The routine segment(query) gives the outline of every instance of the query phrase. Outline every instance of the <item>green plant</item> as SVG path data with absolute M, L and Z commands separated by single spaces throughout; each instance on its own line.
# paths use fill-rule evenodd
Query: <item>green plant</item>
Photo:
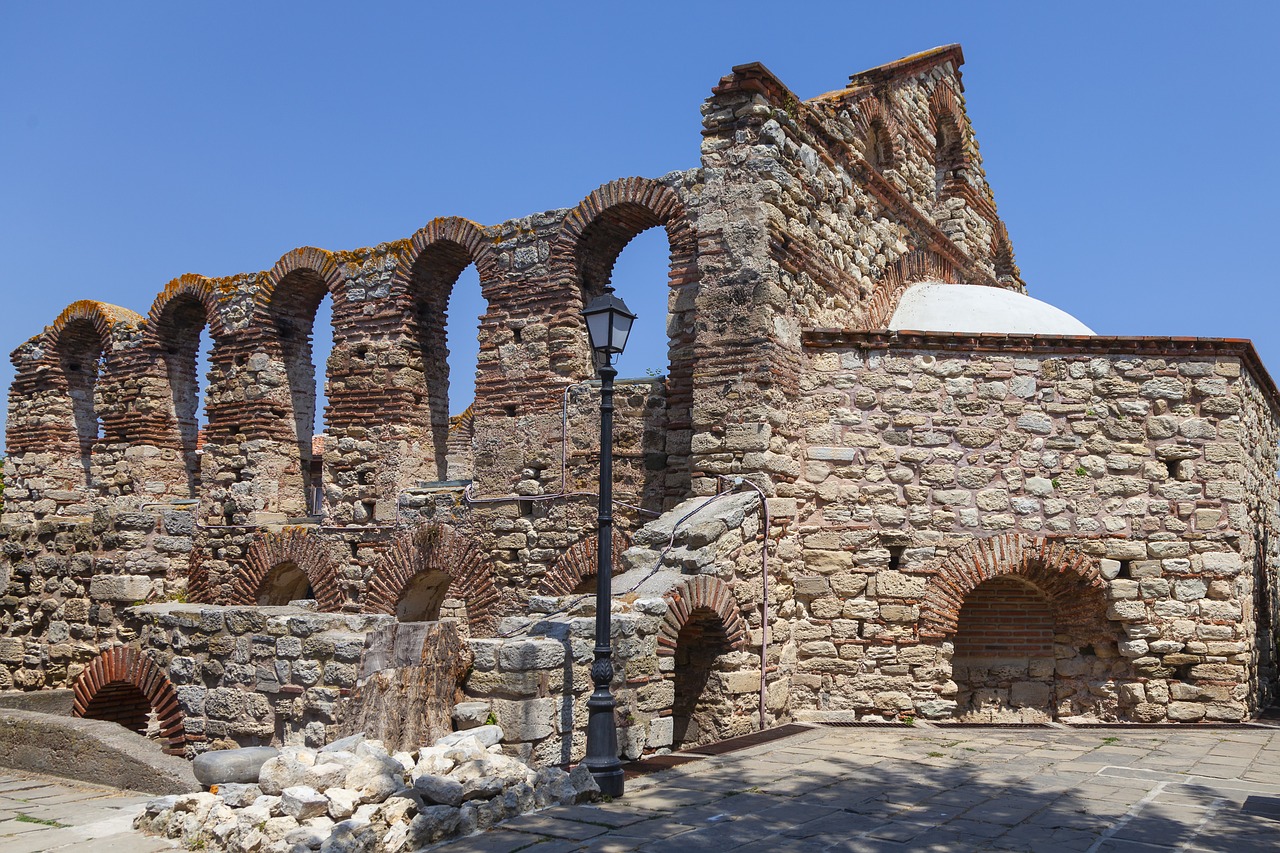
M 910 726 L 914 726 L 915 722 L 915 718 L 913 714 L 906 713 L 899 716 L 900 721 L 904 724 Z
M 66 828 L 70 826 L 51 819 L 44 819 L 33 817 L 24 813 L 17 813 L 14 817 L 15 821 L 23 823 L 37 824 L 57 828 Z
M 1056 490 L 1060 487 L 1060 482 L 1058 478 L 1052 478 L 1051 483 L 1052 487 Z
M 487 716 L 485 721 L 485 725 L 497 725 L 498 721 L 494 713 L 491 711 Z
M 938 751 L 931 751 L 927 753 L 927 757 L 945 757 L 945 753 Z
M 1088 472 L 1086 468 L 1082 465 L 1078 465 L 1075 469 L 1075 474 L 1079 476 L 1087 476 Z

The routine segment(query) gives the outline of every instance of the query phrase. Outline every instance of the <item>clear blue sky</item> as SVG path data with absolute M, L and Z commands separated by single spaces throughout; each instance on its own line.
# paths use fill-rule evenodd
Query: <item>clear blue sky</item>
M 1280 136 L 1275 63 L 1276 4 L 1105 3 L 554 3 L 11 3 L 0 6 L 0 288 L 6 298 L 0 346 L 6 354 L 79 298 L 100 298 L 144 313 L 167 280 L 187 271 L 214 276 L 268 268 L 292 247 L 353 248 L 407 236 L 436 216 L 461 215 L 485 223 L 574 204 L 600 183 L 627 175 L 653 176 L 698 165 L 700 102 L 734 64 L 761 60 L 803 99 L 841 86 L 848 74 L 943 43 L 963 44 L 968 107 L 994 190 L 1031 294 L 1072 312 L 1100 333 L 1251 337 L 1271 370 L 1280 373 L 1273 221 L 1280 159 L 1270 148 Z M 662 325 L 665 242 L 651 231 L 621 256 L 618 289 L 641 317 L 623 374 L 666 369 Z M 476 307 L 460 300 L 450 325 L 465 328 Z M 0 381 L 7 389 L 13 370 L 5 358 Z

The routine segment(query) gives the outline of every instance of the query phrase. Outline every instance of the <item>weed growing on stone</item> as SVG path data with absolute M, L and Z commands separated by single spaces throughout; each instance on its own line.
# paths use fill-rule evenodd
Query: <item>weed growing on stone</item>
M 44 819 L 33 817 L 24 813 L 17 813 L 13 819 L 18 822 L 43 825 L 55 828 L 68 828 L 69 825 L 50 819 Z

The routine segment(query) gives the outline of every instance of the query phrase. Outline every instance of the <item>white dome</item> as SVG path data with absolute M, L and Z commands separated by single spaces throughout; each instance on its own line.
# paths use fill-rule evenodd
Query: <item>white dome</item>
M 904 292 L 888 326 L 890 330 L 905 330 L 951 332 L 1062 335 L 1096 335 L 1093 331 L 1071 315 L 1047 303 L 1013 291 L 987 286 L 934 283 L 919 283 L 911 286 Z

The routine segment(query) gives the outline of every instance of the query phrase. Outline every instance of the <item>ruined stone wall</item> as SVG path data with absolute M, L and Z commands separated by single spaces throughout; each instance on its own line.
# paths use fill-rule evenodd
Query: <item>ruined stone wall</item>
M 367 633 L 391 619 L 384 616 L 320 614 L 295 607 L 242 608 L 173 604 L 132 608 L 125 616 L 139 648 L 161 667 L 179 698 L 189 755 L 201 752 L 220 741 L 243 745 L 323 745 L 337 724 L 340 700 L 355 685 Z
M 88 518 L 53 518 L 30 524 L 7 523 L 0 527 L 0 588 L 0 633 L 0 688 L 29 690 L 70 686 L 103 647 L 136 639 L 136 633 L 121 621 L 121 610 L 137 603 L 182 596 L 194 535 L 194 517 L 190 511 L 152 509 L 113 515 L 103 512 Z

